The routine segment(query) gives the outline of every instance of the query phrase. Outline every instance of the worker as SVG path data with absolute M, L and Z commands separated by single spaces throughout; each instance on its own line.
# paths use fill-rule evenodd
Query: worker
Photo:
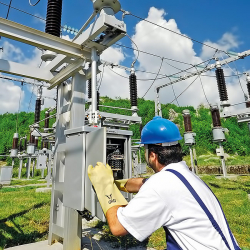
M 172 122 L 166 119 L 159 117 L 155 117 L 143 127 L 141 138 L 141 142 L 145 148 L 145 156 L 148 166 L 152 168 L 156 173 L 147 180 L 142 178 L 114 181 L 112 170 L 109 166 L 99 162 L 95 167 L 89 165 L 88 174 L 90 179 L 94 187 L 113 236 L 123 236 L 129 233 L 140 241 L 144 240 L 160 227 L 163 227 L 166 233 L 167 250 L 185 249 L 186 250 L 206 250 L 210 249 L 217 250 L 240 250 L 240 249 L 229 227 L 219 202 L 208 186 L 197 176 L 191 172 L 186 164 L 182 159 L 182 150 L 178 141 L 182 139 L 178 127 Z M 128 203 L 119 190 L 133 192 L 138 192 L 132 200 Z

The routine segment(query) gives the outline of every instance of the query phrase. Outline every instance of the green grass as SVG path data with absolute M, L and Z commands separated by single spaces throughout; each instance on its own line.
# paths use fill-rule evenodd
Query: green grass
M 215 154 L 207 153 L 209 154 L 203 155 L 197 155 L 197 158 L 198 166 L 221 166 L 221 162 L 220 157 L 219 157 Z M 250 165 L 250 156 L 229 155 L 228 155 L 230 157 L 226 157 L 226 164 L 227 166 L 232 165 Z M 190 156 L 191 155 L 186 155 L 188 156 L 184 156 L 184 159 L 189 167 L 191 165 Z
M 35 193 L 35 187 L 24 187 L 22 188 L 4 188 L 0 190 L 0 250 L 2 250 L 5 248 L 19 245 L 43 240 L 47 239 L 48 229 L 49 225 L 50 203 L 50 193 Z
M 4 188 L 0 189 L 0 250 L 8 247 L 35 242 L 47 239 L 48 234 L 50 207 L 50 193 L 35 193 L 35 187 L 23 187 L 21 188 Z M 209 185 L 220 201 L 232 231 L 241 247 L 245 250 L 250 247 L 250 202 L 247 196 L 250 186 L 250 176 L 240 176 L 234 181 L 226 179 L 217 179 L 213 176 L 208 175 L 201 178 Z M 140 243 L 131 236 L 121 237 L 114 237 L 110 232 L 107 224 L 99 223 L 95 226 L 103 230 L 102 238 L 107 241 L 112 242 L 112 246 L 124 248 L 128 249 L 134 246 L 141 245 L 154 248 L 158 250 L 163 249 L 166 247 L 164 230 L 160 229 L 155 232 L 144 242 Z
M 46 184 L 48 182 L 45 180 L 40 178 L 40 177 L 36 177 L 28 180 L 26 179 L 19 179 L 19 180 L 17 179 L 13 180 L 12 178 L 11 182 L 11 186 L 20 185 L 22 186 L 32 184 L 44 184 L 42 183 Z

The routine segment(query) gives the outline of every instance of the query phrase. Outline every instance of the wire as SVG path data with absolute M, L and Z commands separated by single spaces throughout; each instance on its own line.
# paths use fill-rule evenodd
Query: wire
M 103 66 L 103 69 L 101 77 L 99 81 L 99 85 L 98 90 L 99 92 L 102 82 L 105 68 L 105 63 Z
M 11 6 L 12 0 L 10 0 L 10 3 L 9 3 L 7 12 L 6 19 L 8 19 L 9 13 Z
M 162 67 L 163 61 L 164 60 L 162 57 L 160 66 L 158 72 L 158 73 L 155 78 L 151 85 L 143 96 L 142 98 L 146 97 L 145 96 L 151 88 L 156 80 L 160 71 Z
M 35 6 L 41 1 L 39 0 L 34 4 L 31 3 L 31 0 L 29 0 L 29 4 L 34 7 Z
M 210 104 L 206 95 L 205 91 L 201 78 L 200 74 L 198 75 L 200 80 L 200 81 L 203 92 L 204 95 L 207 102 L 210 107 L 211 107 L 211 104 Z M 195 67 L 197 71 L 198 73 L 198 69 Z
M 174 84 L 171 84 L 174 96 L 178 106 L 180 107 L 178 100 L 176 96 L 175 91 L 173 85 Z M 169 77 L 169 79 L 171 83 L 171 79 Z
M 132 68 L 133 68 L 135 63 L 138 59 L 139 55 L 139 50 L 137 45 L 131 38 L 127 33 L 126 36 L 130 39 L 133 44 L 134 42 L 135 47 L 136 46 L 138 54 L 137 55 L 136 59 L 132 62 L 131 67 Z
M 171 104 L 183 94 L 194 82 L 198 79 L 199 75 L 184 89 L 175 99 L 174 99 L 164 107 L 167 108 L 169 104 L 170 105 Z M 212 58 L 211 58 L 205 67 L 206 68 L 209 64 L 212 59 Z M 217 52 L 218 51 L 215 52 L 213 57 L 214 57 Z
M 154 53 L 146 52 L 141 50 L 137 50 L 138 52 L 146 54 L 152 56 L 160 58 L 163 58 L 165 60 L 175 61 L 176 62 L 188 65 L 192 65 L 189 63 L 188 63 L 180 61 L 173 59 L 168 58 L 160 56 L 161 55 L 152 54 Z M 132 50 L 136 50 L 137 49 L 133 48 L 117 43 L 114 44 L 114 45 L 122 47 L 128 49 Z
M 18 11 L 22 12 L 31 16 L 35 17 L 44 21 L 45 21 L 47 20 L 43 18 L 32 14 L 24 11 L 20 9 L 16 8 L 12 6 L 9 7 L 12 9 L 14 9 Z M 9 5 L 2 2 L 0 2 L 0 4 L 7 6 Z
M 226 51 L 220 50 L 219 49 L 209 45 L 201 42 L 192 38 L 177 32 L 162 26 L 156 23 L 150 21 L 144 18 L 142 18 L 129 12 L 128 13 L 128 14 L 137 18 L 141 20 L 157 26 L 161 28 L 169 31 L 173 33 L 181 36 L 188 39 L 203 45 L 213 49 L 216 50 L 218 50 L 224 52 Z M 122 12 L 124 11 L 122 10 L 121 10 Z

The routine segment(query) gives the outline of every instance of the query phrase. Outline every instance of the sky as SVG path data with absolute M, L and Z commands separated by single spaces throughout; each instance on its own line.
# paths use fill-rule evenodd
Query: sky
M 120 0 L 122 8 L 132 14 L 124 17 L 127 28 L 127 36 L 116 43 L 130 48 L 130 50 L 118 45 L 111 46 L 100 55 L 101 59 L 116 64 L 125 66 L 130 68 L 136 58 L 135 66 L 138 88 L 138 96 L 151 100 L 155 100 L 155 86 L 173 81 L 176 79 L 167 77 L 182 70 L 182 76 L 196 70 L 193 66 L 206 61 L 203 66 L 216 62 L 211 58 L 216 57 L 220 60 L 227 58 L 225 51 L 241 52 L 250 50 L 250 40 L 248 14 L 250 4 L 248 0 L 235 1 L 231 0 L 224 1 L 220 0 L 162 0 L 158 1 L 140 0 L 135 1 L 129 0 Z M 214 69 L 197 78 L 192 78 L 161 89 L 160 94 L 161 103 L 172 103 L 182 106 L 195 106 L 213 104 L 220 104 Z M 34 112 L 37 88 L 32 85 L 25 85 L 21 86 L 20 82 L 14 82 L 0 78 L 0 114 L 8 112 L 13 113 L 20 111 Z M 245 106 L 233 104 L 244 102 L 244 93 L 248 95 L 246 84 L 246 77 L 242 73 L 250 71 L 250 57 L 223 66 L 227 86 L 229 103 L 233 105 L 230 109 L 237 109 Z M 43 31 L 45 30 L 45 20 L 46 16 L 47 0 L 42 0 L 34 7 L 30 6 L 29 0 L 12 0 L 8 16 L 9 20 Z M 108 96 L 112 98 L 129 98 L 129 76 L 130 72 L 120 68 L 104 65 L 100 66 L 101 73 L 98 77 L 101 96 Z M 0 41 L 0 47 L 4 47 L 2 52 L 0 49 L 0 58 L 38 67 L 41 63 L 41 51 L 37 48 L 2 37 Z M 80 29 L 93 12 L 93 5 L 91 0 L 63 0 L 62 20 L 61 24 Z M 48 90 L 44 88 L 43 94 L 47 97 L 42 108 L 50 107 L 55 105 L 55 101 L 51 98 L 55 97 L 55 90 Z M 6 18 L 8 10 L 9 0 L 0 0 L 0 17 Z M 71 40 L 75 35 L 62 31 L 62 39 Z M 116 14 L 117 19 L 122 19 L 122 12 Z M 149 20 L 151 23 L 146 22 L 134 16 Z M 38 0 L 30 0 L 33 5 Z M 26 14 L 27 12 L 43 19 Z M 142 52 L 138 53 L 137 48 Z M 18 11 L 17 8 L 25 12 Z

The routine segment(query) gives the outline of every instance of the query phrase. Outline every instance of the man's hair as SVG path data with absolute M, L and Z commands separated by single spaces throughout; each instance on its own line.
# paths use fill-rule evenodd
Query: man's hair
M 159 163 L 166 166 L 167 165 L 173 163 L 177 163 L 181 161 L 182 161 L 183 157 L 182 149 L 180 144 L 178 142 L 178 144 L 170 146 L 162 146 L 153 144 L 149 144 L 148 147 L 149 154 L 152 152 L 156 154 L 157 154 Z

